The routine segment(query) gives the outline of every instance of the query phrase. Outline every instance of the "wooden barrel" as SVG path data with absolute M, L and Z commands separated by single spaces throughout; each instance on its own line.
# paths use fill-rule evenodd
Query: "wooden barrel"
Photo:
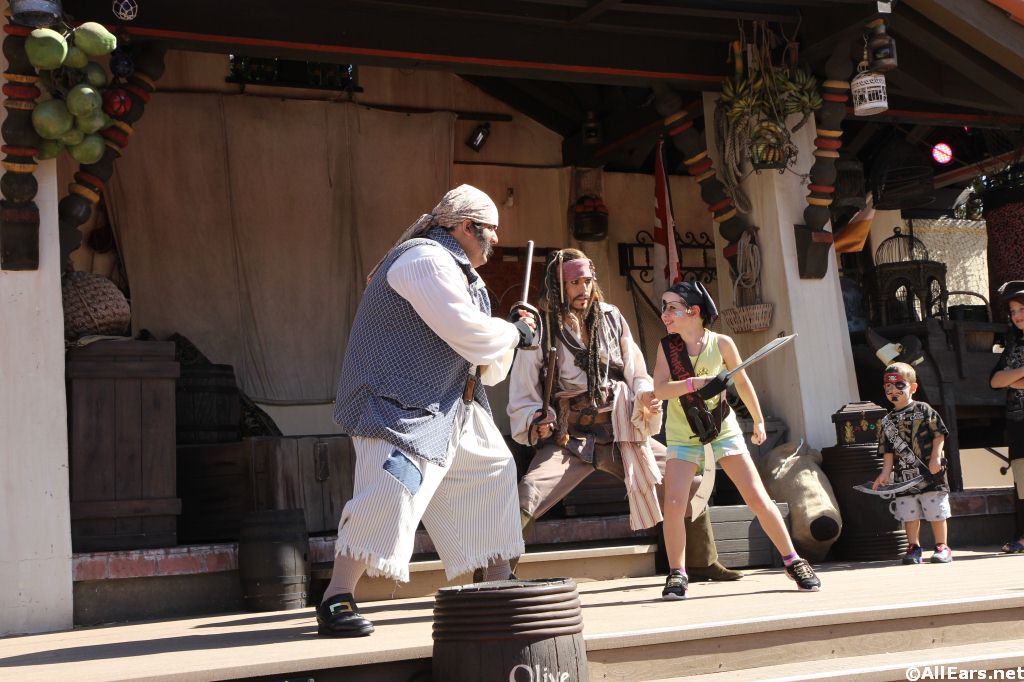
M 877 452 L 877 443 L 862 443 L 832 447 L 822 449 L 822 468 L 832 485 L 842 518 L 842 532 L 832 548 L 833 556 L 838 559 L 855 560 L 889 560 L 904 554 L 908 546 L 906 533 L 890 511 L 890 502 L 879 497 L 855 491 L 852 486 L 874 480 L 881 471 L 883 459 Z
M 242 521 L 238 546 L 238 563 L 245 608 L 251 611 L 271 611 L 304 608 L 307 604 L 307 588 L 310 578 L 309 545 L 303 509 L 261 511 L 249 514 Z
M 232 365 L 205 365 L 182 366 L 176 389 L 176 432 L 178 445 L 191 445 L 230 442 L 240 440 L 241 406 L 240 393 L 236 383 Z
M 490 582 L 439 589 L 435 599 L 433 635 L 433 679 L 448 682 L 477 682 L 484 680 L 519 682 L 550 680 L 573 682 L 588 680 L 586 649 L 582 637 L 583 623 L 576 583 L 568 577 L 539 580 L 514 580 Z

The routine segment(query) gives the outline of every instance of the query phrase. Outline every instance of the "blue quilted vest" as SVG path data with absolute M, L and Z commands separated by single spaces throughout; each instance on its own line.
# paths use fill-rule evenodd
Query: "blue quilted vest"
M 456 412 L 463 393 L 471 365 L 430 329 L 409 303 L 388 284 L 387 273 L 394 262 L 409 249 L 419 245 L 438 245 L 447 250 L 467 277 L 469 294 L 483 312 L 490 315 L 490 304 L 484 283 L 471 265 L 461 246 L 445 229 L 435 227 L 423 238 L 409 240 L 390 250 L 364 292 L 356 313 L 346 350 L 336 396 L 334 419 L 349 435 L 377 438 L 387 441 L 402 451 L 442 466 L 447 466 L 449 444 Z M 473 398 L 491 413 L 483 386 L 478 382 Z

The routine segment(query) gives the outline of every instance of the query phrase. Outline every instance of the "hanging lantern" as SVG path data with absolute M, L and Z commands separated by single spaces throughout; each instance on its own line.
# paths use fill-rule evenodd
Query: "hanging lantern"
M 886 33 L 886 27 L 884 19 L 880 18 L 868 25 L 874 32 L 867 45 L 869 60 L 869 70 L 879 73 L 887 72 L 897 67 L 897 58 L 895 40 Z
M 855 116 L 869 116 L 883 112 L 888 109 L 888 104 L 885 78 L 883 74 L 868 70 L 868 63 L 866 59 L 858 67 L 858 74 L 851 80 L 851 89 Z
M 49 27 L 58 21 L 62 14 L 62 8 L 59 0 L 10 0 L 11 16 L 15 23 L 22 25 L 36 27 Z

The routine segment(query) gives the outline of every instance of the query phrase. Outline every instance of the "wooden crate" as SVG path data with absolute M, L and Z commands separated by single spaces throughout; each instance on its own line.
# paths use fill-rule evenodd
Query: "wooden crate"
M 719 555 L 719 562 L 731 568 L 762 566 L 782 566 L 781 558 L 751 510 L 745 505 L 715 506 L 709 508 L 715 542 Z M 789 511 L 787 503 L 775 503 L 785 522 L 789 527 Z
M 72 539 L 73 551 L 98 551 L 172 546 L 176 544 L 176 517 L 181 509 L 175 486 L 175 381 L 179 370 L 172 342 L 103 341 L 68 351 L 66 367 L 68 398 Z
M 350 438 L 342 435 L 330 436 L 254 437 L 231 443 L 178 447 L 178 475 L 182 506 L 179 532 L 182 542 L 188 543 L 237 540 L 242 517 L 251 511 L 298 508 L 304 509 L 308 532 L 315 533 L 335 531 L 344 505 L 351 497 L 355 462 Z
M 585 479 L 561 501 L 566 516 L 571 517 L 628 514 L 629 508 L 626 488 L 623 482 L 617 478 L 603 471 L 596 471 Z

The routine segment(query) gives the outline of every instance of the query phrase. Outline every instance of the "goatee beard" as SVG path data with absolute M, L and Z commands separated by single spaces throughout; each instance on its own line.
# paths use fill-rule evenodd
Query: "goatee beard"
M 482 234 L 475 236 L 481 248 L 481 257 L 484 263 L 487 262 L 493 253 L 494 249 L 493 244 Z

